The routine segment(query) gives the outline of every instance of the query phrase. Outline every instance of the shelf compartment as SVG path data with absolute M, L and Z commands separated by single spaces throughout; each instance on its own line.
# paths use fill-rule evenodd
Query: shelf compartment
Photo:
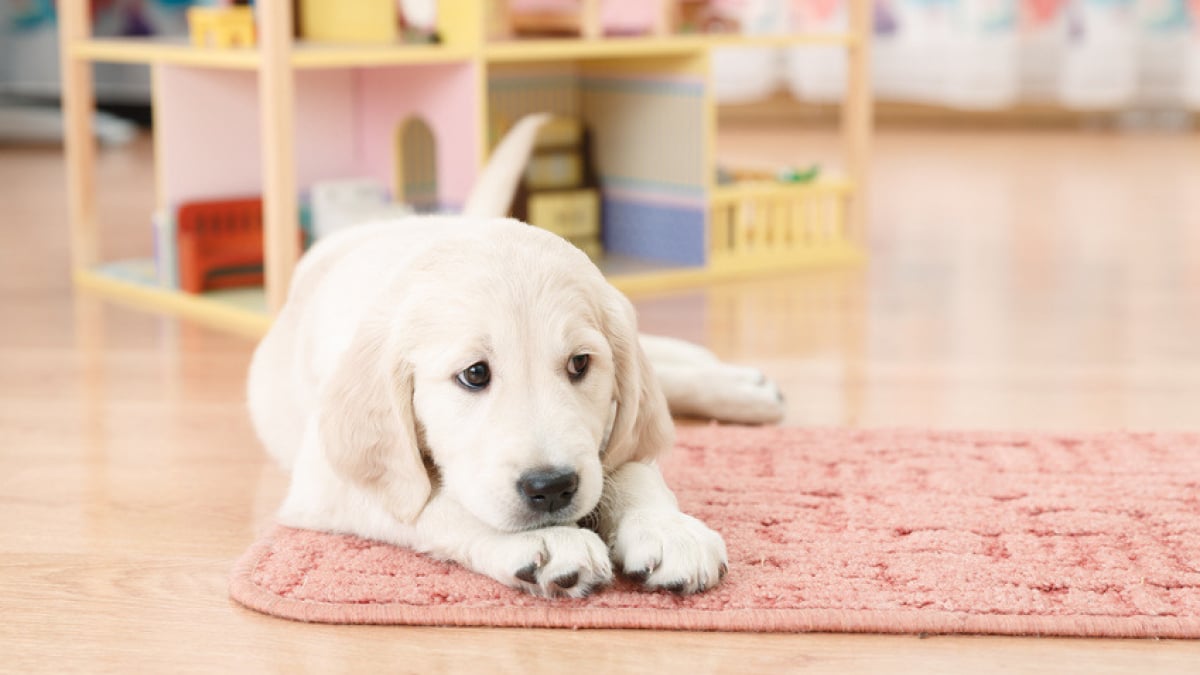
M 78 40 L 71 44 L 71 53 L 75 58 L 99 62 L 143 63 L 148 64 L 158 63 L 198 67 L 255 70 L 260 62 L 258 50 L 249 48 L 197 48 L 182 38 L 115 38 Z
M 136 259 L 103 264 L 91 269 L 78 271 L 74 275 L 75 284 L 80 288 L 116 302 L 141 309 L 170 314 L 197 322 L 214 328 L 252 337 L 263 336 L 273 320 L 266 309 L 265 296 L 261 288 L 230 289 L 194 294 L 159 286 L 155 277 L 153 260 Z
M 266 308 L 265 296 L 261 288 L 231 289 L 194 294 L 159 286 L 154 277 L 153 262 L 147 259 L 135 259 L 104 264 L 92 269 L 77 272 L 73 277 L 79 289 L 120 304 L 143 310 L 171 315 L 217 329 L 256 339 L 265 334 L 273 320 Z M 707 283 L 763 274 L 763 269 L 717 269 L 693 266 L 681 266 L 617 255 L 606 255 L 596 262 L 612 284 L 623 292 L 633 295 L 658 293 L 691 288 Z M 857 260 L 852 251 L 846 251 L 845 261 Z

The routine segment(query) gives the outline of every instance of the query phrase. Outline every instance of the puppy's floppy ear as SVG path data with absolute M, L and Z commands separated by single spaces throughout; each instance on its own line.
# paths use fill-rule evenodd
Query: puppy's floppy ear
M 388 343 L 389 326 L 382 320 L 367 320 L 360 327 L 320 396 L 319 435 L 327 461 L 337 474 L 350 482 L 377 493 L 388 511 L 404 522 L 411 522 L 419 515 L 431 494 L 431 483 L 420 452 L 412 403 L 413 383 L 411 366 Z
M 610 471 L 630 461 L 648 461 L 671 448 L 674 440 L 674 426 L 668 410 L 666 398 L 638 339 L 636 313 L 630 301 L 615 289 L 609 287 L 603 311 L 605 331 L 613 354 L 616 380 L 616 413 L 603 461 L 605 468 Z

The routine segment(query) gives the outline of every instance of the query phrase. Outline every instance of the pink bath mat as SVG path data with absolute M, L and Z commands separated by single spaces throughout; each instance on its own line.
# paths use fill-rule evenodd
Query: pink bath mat
M 642 592 L 623 580 L 585 600 L 548 600 L 531 597 L 458 567 L 384 544 L 343 536 L 277 528 L 252 546 L 236 565 L 231 584 L 232 598 L 253 609 L 291 619 L 341 623 L 755 631 L 861 631 L 895 633 L 973 633 L 1149 637 L 1200 637 L 1200 435 L 1117 434 L 1085 435 L 728 428 L 714 426 L 680 429 L 676 451 L 662 466 L 684 509 L 724 534 L 730 557 L 729 574 L 718 588 L 692 598 Z

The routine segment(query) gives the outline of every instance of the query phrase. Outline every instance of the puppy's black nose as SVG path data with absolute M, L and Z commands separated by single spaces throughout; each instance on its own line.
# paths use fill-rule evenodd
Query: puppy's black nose
M 535 511 L 547 513 L 557 511 L 567 506 L 575 495 L 578 485 L 578 476 L 575 471 L 568 469 L 543 469 L 530 471 L 521 476 L 517 483 L 518 489 L 525 499 L 529 507 Z

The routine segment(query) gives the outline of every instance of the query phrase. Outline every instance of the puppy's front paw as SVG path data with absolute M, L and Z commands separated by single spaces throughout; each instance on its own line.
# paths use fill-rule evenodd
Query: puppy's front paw
M 561 526 L 505 535 L 492 542 L 493 550 L 483 554 L 490 559 L 485 572 L 505 584 L 544 597 L 564 596 L 577 598 L 586 596 L 596 588 L 612 582 L 612 568 L 607 550 L 602 541 L 594 532 L 575 527 Z
M 652 589 L 665 589 L 676 593 L 689 594 L 703 591 L 716 585 L 726 573 L 728 564 L 725 544 L 722 537 L 695 518 L 674 510 L 634 510 L 626 514 L 616 529 L 610 542 L 613 558 L 625 575 Z

